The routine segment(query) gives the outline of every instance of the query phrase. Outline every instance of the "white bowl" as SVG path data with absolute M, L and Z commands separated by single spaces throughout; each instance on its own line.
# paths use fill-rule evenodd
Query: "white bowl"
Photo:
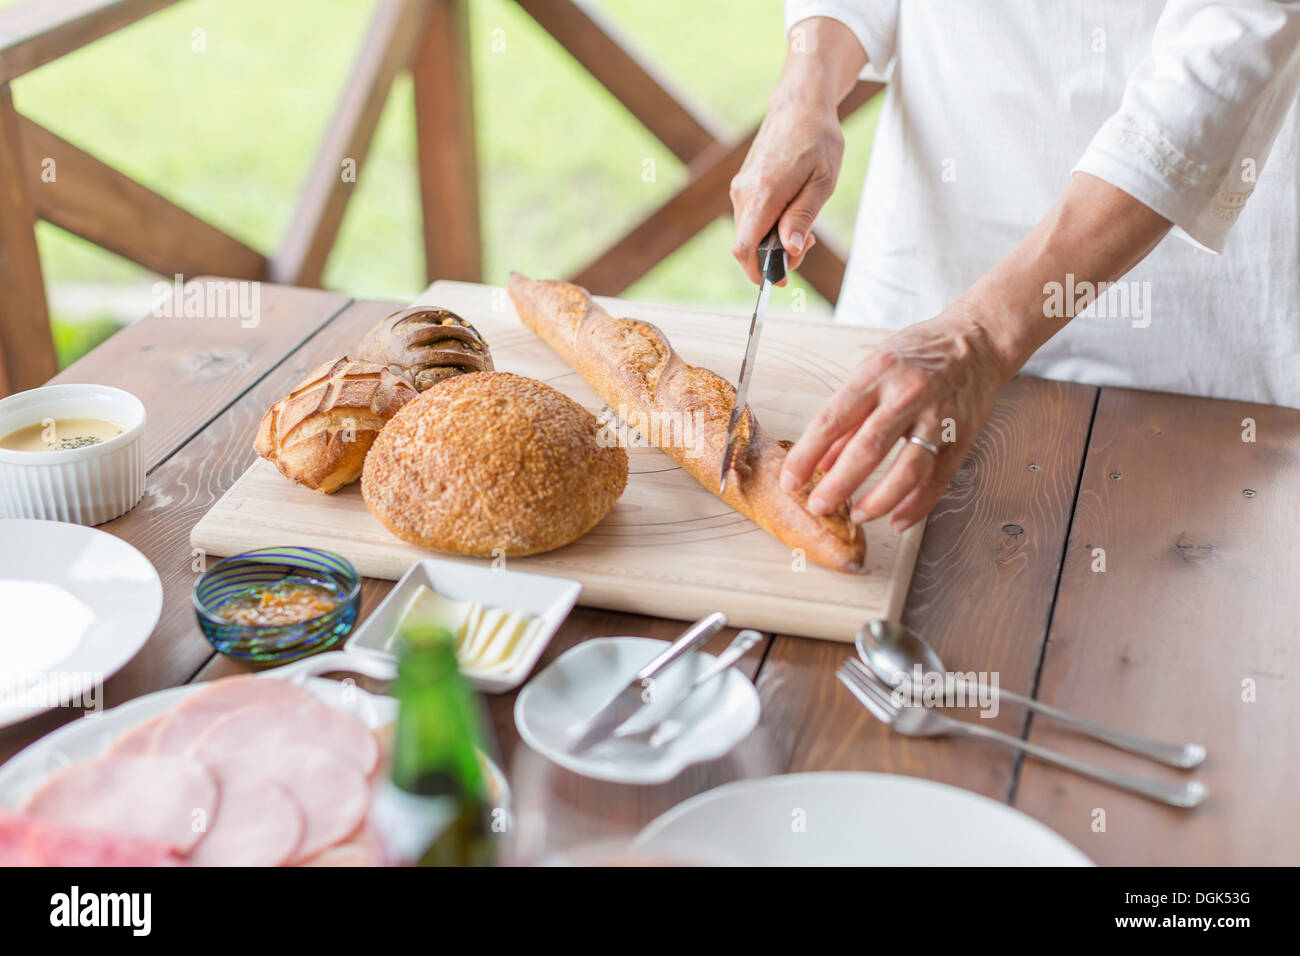
M 413 596 L 421 586 L 452 600 L 481 602 L 484 606 L 522 612 L 541 619 L 541 625 L 510 671 L 482 670 L 462 665 L 461 672 L 474 687 L 485 692 L 498 693 L 510 690 L 522 683 L 576 602 L 581 589 L 580 582 L 544 575 L 502 570 L 450 561 L 423 559 L 412 566 L 384 600 L 346 642 L 348 651 L 364 651 L 394 658 L 393 643 L 396 629 Z
M 95 526 L 124 514 L 140 501 L 145 488 L 144 439 L 146 413 L 139 399 L 127 392 L 110 386 L 87 384 L 62 384 L 29 390 L 0 399 L 0 437 L 48 418 L 92 418 L 110 421 L 123 427 L 123 433 L 111 439 L 81 448 L 42 452 L 29 452 L 0 448 L 0 517 L 45 519 Z

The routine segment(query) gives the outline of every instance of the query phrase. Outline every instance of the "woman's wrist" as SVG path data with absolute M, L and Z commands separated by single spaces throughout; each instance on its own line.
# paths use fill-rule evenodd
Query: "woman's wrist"
M 1028 361 L 1037 349 L 1065 324 L 1047 316 L 1038 269 L 1023 263 L 1004 270 L 1001 265 L 984 276 L 958 299 L 957 305 L 982 332 L 994 354 L 1005 380 L 1009 381 Z

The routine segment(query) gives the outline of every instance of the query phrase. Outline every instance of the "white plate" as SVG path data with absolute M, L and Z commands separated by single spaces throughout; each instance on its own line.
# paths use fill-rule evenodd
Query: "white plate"
M 659 747 L 615 736 L 601 742 L 579 756 L 566 750 L 573 726 L 590 717 L 669 643 L 637 636 L 591 639 L 570 649 L 533 679 L 516 698 L 515 721 L 521 737 L 531 748 L 568 770 L 593 778 L 632 784 L 655 784 L 669 781 L 688 765 L 722 757 L 749 734 L 758 723 L 761 704 L 752 683 L 734 667 L 692 694 L 664 725 L 664 734 L 672 739 Z M 716 658 L 699 652 L 668 670 L 659 681 L 656 697 L 620 729 L 631 735 L 650 726 L 681 689 Z
M 347 641 L 346 647 L 379 654 L 393 660 L 392 643 L 396 629 L 414 594 L 422 585 L 451 600 L 480 602 L 485 606 L 520 612 L 542 619 L 541 627 L 509 671 L 484 670 L 462 665 L 461 674 L 477 689 L 491 693 L 499 693 L 512 689 L 522 683 L 575 604 L 581 590 L 580 582 L 552 576 L 494 569 L 482 566 L 434 559 L 424 559 L 413 564 L 384 600 Z
M 0 726 L 7 726 L 55 706 L 77 705 L 92 692 L 97 701 L 102 682 L 127 664 L 147 641 L 160 616 L 163 589 L 155 568 L 137 549 L 108 533 L 69 523 L 28 519 L 0 519 Z
M 1080 851 L 1042 824 L 1007 806 L 965 790 L 922 779 L 891 774 L 834 772 L 793 774 L 727 784 L 687 800 L 653 821 L 636 840 L 636 847 L 665 856 L 686 851 L 726 860 L 735 865 L 776 866 L 1086 866 L 1093 865 Z
M 190 684 L 148 694 L 98 714 L 89 714 L 42 737 L 0 767 L 0 806 L 18 808 L 51 773 L 69 764 L 92 759 L 104 753 L 111 742 L 134 726 L 172 708 L 207 684 Z M 392 697 L 368 693 L 356 685 L 313 676 L 319 673 L 350 670 L 351 658 L 339 651 L 315 656 L 256 675 L 260 678 L 289 680 L 304 687 L 327 704 L 354 716 L 372 730 L 391 722 L 397 717 L 397 701 Z M 506 806 L 510 795 L 503 772 L 487 757 L 483 761 L 489 780 L 489 790 L 498 805 Z M 371 667 L 359 660 L 357 672 L 371 674 Z M 376 671 L 372 676 L 386 676 Z

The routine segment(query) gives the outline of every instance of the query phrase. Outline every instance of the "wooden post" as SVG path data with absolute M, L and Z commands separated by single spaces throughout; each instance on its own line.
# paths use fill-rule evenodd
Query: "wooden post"
M 482 280 L 482 259 L 477 159 L 468 24 L 467 0 L 430 0 L 427 25 L 413 64 L 414 97 L 417 138 L 417 161 L 421 195 L 427 279 Z
M 288 233 L 269 265 L 271 280 L 282 284 L 319 286 L 356 180 L 367 153 L 394 78 L 409 65 L 423 25 L 426 0 L 379 0 L 362 48 L 304 187 Z
M 28 188 L 30 177 L 24 163 L 18 116 L 15 110 L 9 84 L 0 85 L 0 394 L 37 387 L 57 372 L 57 361 L 51 333 L 42 272 L 36 241 L 34 205 Z

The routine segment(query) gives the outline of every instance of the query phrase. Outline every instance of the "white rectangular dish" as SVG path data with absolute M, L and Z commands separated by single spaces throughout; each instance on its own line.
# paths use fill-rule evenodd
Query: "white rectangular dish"
M 509 671 L 481 670 L 462 665 L 461 672 L 475 688 L 490 693 L 501 693 L 517 687 L 527 676 L 577 601 L 581 588 L 577 581 L 545 575 L 494 569 L 489 567 L 428 558 L 414 563 L 387 596 L 347 640 L 345 648 L 395 659 L 392 643 L 398 624 L 417 591 L 422 587 L 451 600 L 480 602 L 486 606 L 521 612 L 540 619 L 540 626 Z

